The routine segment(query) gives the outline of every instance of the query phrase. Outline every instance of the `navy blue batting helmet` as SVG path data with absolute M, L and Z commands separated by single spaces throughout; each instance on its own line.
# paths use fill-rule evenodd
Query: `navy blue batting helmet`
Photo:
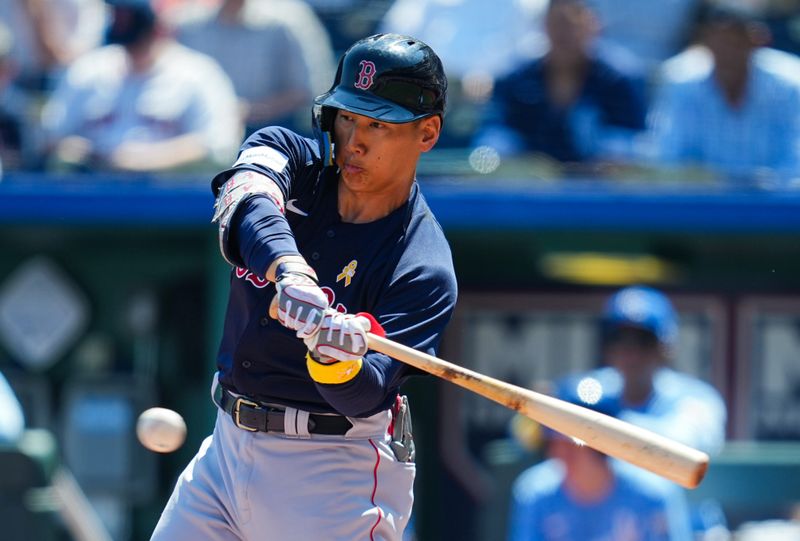
M 333 164 L 331 131 L 336 110 L 340 109 L 390 123 L 406 123 L 434 115 L 443 115 L 446 101 L 447 81 L 441 61 L 432 49 L 421 41 L 411 37 L 397 34 L 378 34 L 357 41 L 341 56 L 333 85 L 329 91 L 314 99 L 313 120 L 315 132 L 322 146 L 322 156 L 327 166 Z
M 641 286 L 631 286 L 618 291 L 607 301 L 603 317 L 604 330 L 608 333 L 622 326 L 634 327 L 650 332 L 664 345 L 671 346 L 676 342 L 678 330 L 678 320 L 677 315 L 671 303 L 665 295 L 659 291 L 649 287 Z

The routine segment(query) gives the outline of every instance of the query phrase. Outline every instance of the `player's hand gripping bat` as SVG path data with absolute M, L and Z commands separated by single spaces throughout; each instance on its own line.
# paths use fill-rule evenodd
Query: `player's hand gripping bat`
M 582 440 L 586 445 L 606 454 L 634 464 L 675 482 L 687 488 L 694 488 L 700 483 L 707 469 L 709 458 L 707 454 L 670 439 L 604 414 L 486 376 L 379 336 L 369 333 L 368 338 L 370 348 L 467 389 L 524 415 L 563 434 Z

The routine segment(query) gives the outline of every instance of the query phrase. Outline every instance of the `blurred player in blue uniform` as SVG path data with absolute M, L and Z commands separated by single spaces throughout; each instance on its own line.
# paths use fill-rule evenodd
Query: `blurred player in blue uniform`
M 668 365 L 678 341 L 678 317 L 669 299 L 661 292 L 650 287 L 632 286 L 617 291 L 607 300 L 602 319 L 603 358 L 605 366 L 589 373 L 567 377 L 560 385 L 572 386 L 587 378 L 595 381 L 604 401 L 614 402 L 620 419 L 676 440 L 714 456 L 720 452 L 724 444 L 727 409 L 721 395 L 714 387 L 692 375 L 675 370 Z M 693 527 L 699 538 L 712 529 L 725 528 L 721 509 L 713 501 L 691 507 Z M 654 484 L 661 484 L 673 490 L 683 492 L 678 486 L 628 463 L 619 462 L 618 467 Z
M 436 144 L 441 129 L 447 84 L 440 60 L 427 45 L 409 37 L 384 33 L 358 41 L 342 55 L 332 90 L 315 99 L 313 115 L 316 139 L 309 139 L 277 126 L 261 129 L 245 140 L 235 164 L 212 180 L 222 256 L 232 265 L 229 301 L 218 359 L 218 376 L 212 392 L 219 409 L 215 430 L 180 477 L 152 537 L 159 541 L 400 540 L 411 514 L 415 468 L 407 400 L 397 391 L 412 371 L 404 365 L 368 348 L 366 331 L 383 334 L 405 345 L 434 354 L 455 305 L 457 290 L 450 249 L 415 180 L 418 158 Z
M 692 541 L 690 519 L 683 493 L 650 484 L 629 471 L 619 471 L 608 457 L 549 429 L 545 429 L 547 460 L 533 466 L 520 474 L 513 486 L 508 541 Z M 594 393 L 596 381 L 588 379 L 562 384 L 555 393 L 558 398 L 608 415 L 617 416 L 619 403 L 615 400 L 606 400 Z
M 574 381 L 588 376 L 598 381 L 602 388 L 604 400 L 617 400 L 621 419 L 679 441 L 713 455 L 720 451 L 725 441 L 726 406 L 718 391 L 709 384 L 689 374 L 680 372 L 669 366 L 669 360 L 677 344 L 678 336 L 678 318 L 672 304 L 664 294 L 650 287 L 632 286 L 617 291 L 607 300 L 601 322 L 604 367 L 586 374 L 571 376 Z

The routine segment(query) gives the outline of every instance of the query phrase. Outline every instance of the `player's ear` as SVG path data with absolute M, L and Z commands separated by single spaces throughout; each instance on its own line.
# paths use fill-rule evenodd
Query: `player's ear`
M 441 131 L 442 121 L 441 117 L 438 115 L 434 115 L 420 120 L 419 128 L 421 151 L 424 152 L 431 150 L 438 140 Z

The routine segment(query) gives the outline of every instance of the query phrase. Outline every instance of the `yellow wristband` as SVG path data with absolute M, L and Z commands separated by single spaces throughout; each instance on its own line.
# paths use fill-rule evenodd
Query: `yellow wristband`
M 321 363 L 313 359 L 308 352 L 306 358 L 308 372 L 313 380 L 318 383 L 325 384 L 340 384 L 352 380 L 360 372 L 363 362 L 362 358 L 346 361 L 339 361 L 329 364 Z

